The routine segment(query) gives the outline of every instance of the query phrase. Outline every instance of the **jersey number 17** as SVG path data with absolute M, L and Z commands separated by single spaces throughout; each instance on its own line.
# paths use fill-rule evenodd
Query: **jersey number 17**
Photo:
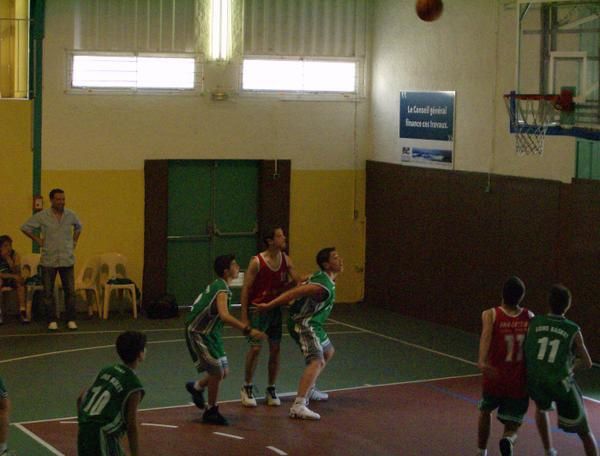
M 506 345 L 506 355 L 505 362 L 519 362 L 523 360 L 523 343 L 525 338 L 525 334 L 519 334 L 515 335 L 511 334 L 506 334 L 504 338 Z M 515 341 L 517 342 L 515 345 Z

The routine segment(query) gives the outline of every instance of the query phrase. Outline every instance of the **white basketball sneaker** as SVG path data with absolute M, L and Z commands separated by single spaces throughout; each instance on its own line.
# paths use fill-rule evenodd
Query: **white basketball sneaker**
M 276 390 L 274 386 L 267 387 L 267 388 L 265 392 L 266 402 L 268 406 L 280 406 L 281 402 L 280 399 L 277 394 Z
M 243 385 L 241 389 L 241 401 L 243 406 L 248 407 L 256 407 L 257 405 L 256 399 L 253 390 L 254 386 L 251 384 L 249 385 Z
M 319 390 L 315 387 L 313 387 L 310 392 L 308 396 L 311 401 L 327 401 L 329 397 L 330 396 L 326 393 Z
M 289 417 L 295 419 L 316 420 L 320 420 L 320 415 L 312 411 L 302 404 L 295 404 L 290 408 Z

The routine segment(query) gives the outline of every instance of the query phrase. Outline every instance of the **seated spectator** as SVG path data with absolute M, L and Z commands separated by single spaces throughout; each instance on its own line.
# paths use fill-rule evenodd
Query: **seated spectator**
M 21 275 L 20 270 L 20 257 L 12 247 L 12 240 L 7 234 L 0 237 L 0 288 L 4 287 L 8 287 L 16 290 L 19 306 L 21 322 L 26 323 L 30 323 L 26 313 L 25 294 L 25 284 L 24 279 Z M 0 324 L 3 322 L 0 310 Z

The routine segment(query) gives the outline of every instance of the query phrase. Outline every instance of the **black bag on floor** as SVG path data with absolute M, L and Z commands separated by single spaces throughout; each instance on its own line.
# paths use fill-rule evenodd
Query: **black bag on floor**
M 162 319 L 173 318 L 178 316 L 178 308 L 175 296 L 170 294 L 165 294 L 156 300 L 150 302 L 149 306 L 146 307 L 145 310 L 147 317 L 151 319 Z

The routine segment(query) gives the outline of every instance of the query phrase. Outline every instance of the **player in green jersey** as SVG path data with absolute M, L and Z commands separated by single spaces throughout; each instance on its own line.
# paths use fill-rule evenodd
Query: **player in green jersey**
M 80 394 L 77 401 L 79 429 L 78 436 L 78 456 L 124 456 L 125 454 L 119 442 L 120 438 L 126 431 L 130 449 L 131 456 L 136 456 L 140 454 L 139 450 L 137 416 L 137 410 L 145 392 L 134 370 L 145 359 L 146 347 L 146 336 L 140 332 L 128 331 L 119 335 L 116 342 L 116 349 L 123 363 L 106 367 L 100 371 L 91 387 Z
M 343 261 L 333 246 L 319 251 L 316 258 L 320 270 L 313 274 L 305 283 L 282 294 L 270 302 L 257 305 L 257 310 L 263 312 L 295 300 L 290 309 L 288 324 L 289 333 L 299 345 L 305 358 L 306 366 L 300 381 L 296 398 L 289 415 L 292 418 L 319 420 L 321 416 L 307 408 L 308 399 L 318 377 L 334 354 L 334 348 L 323 326 L 332 310 L 335 299 L 335 280 L 338 274 L 343 271 Z
M 7 442 L 9 423 L 10 401 L 8 397 L 8 393 L 4 384 L 0 377 L 0 456 L 8 455 Z
M 571 304 L 571 292 L 563 285 L 554 285 L 551 290 L 549 298 L 550 314 L 534 317 L 530 322 L 524 348 L 527 370 L 527 380 L 530 396 L 537 405 L 536 422 L 546 454 L 554 454 L 548 416 L 548 411 L 552 410 L 552 402 L 556 404 L 559 427 L 565 431 L 578 434 L 583 443 L 586 455 L 597 456 L 598 451 L 594 436 L 588 424 L 581 391 L 574 379 L 573 370 L 580 367 L 585 368 L 592 368 L 592 361 L 585 345 L 579 326 L 564 317 Z
M 189 351 L 199 373 L 206 372 L 204 377 L 195 381 L 191 381 L 186 384 L 187 391 L 191 394 L 194 403 L 199 409 L 204 409 L 204 402 L 203 390 L 208 387 L 208 407 L 203 414 L 203 422 L 222 425 L 228 425 L 227 419 L 218 412 L 217 400 L 220 383 L 228 374 L 229 368 L 222 340 L 222 330 L 224 323 L 241 330 L 245 336 L 249 336 L 256 339 L 263 339 L 265 334 L 241 322 L 229 313 L 231 302 L 231 292 L 229 285 L 232 280 L 238 277 L 239 268 L 234 255 L 222 255 L 215 259 L 214 270 L 218 277 L 215 281 L 206 287 L 193 304 L 191 312 L 185 319 L 186 328 L 185 333 L 186 340 Z

